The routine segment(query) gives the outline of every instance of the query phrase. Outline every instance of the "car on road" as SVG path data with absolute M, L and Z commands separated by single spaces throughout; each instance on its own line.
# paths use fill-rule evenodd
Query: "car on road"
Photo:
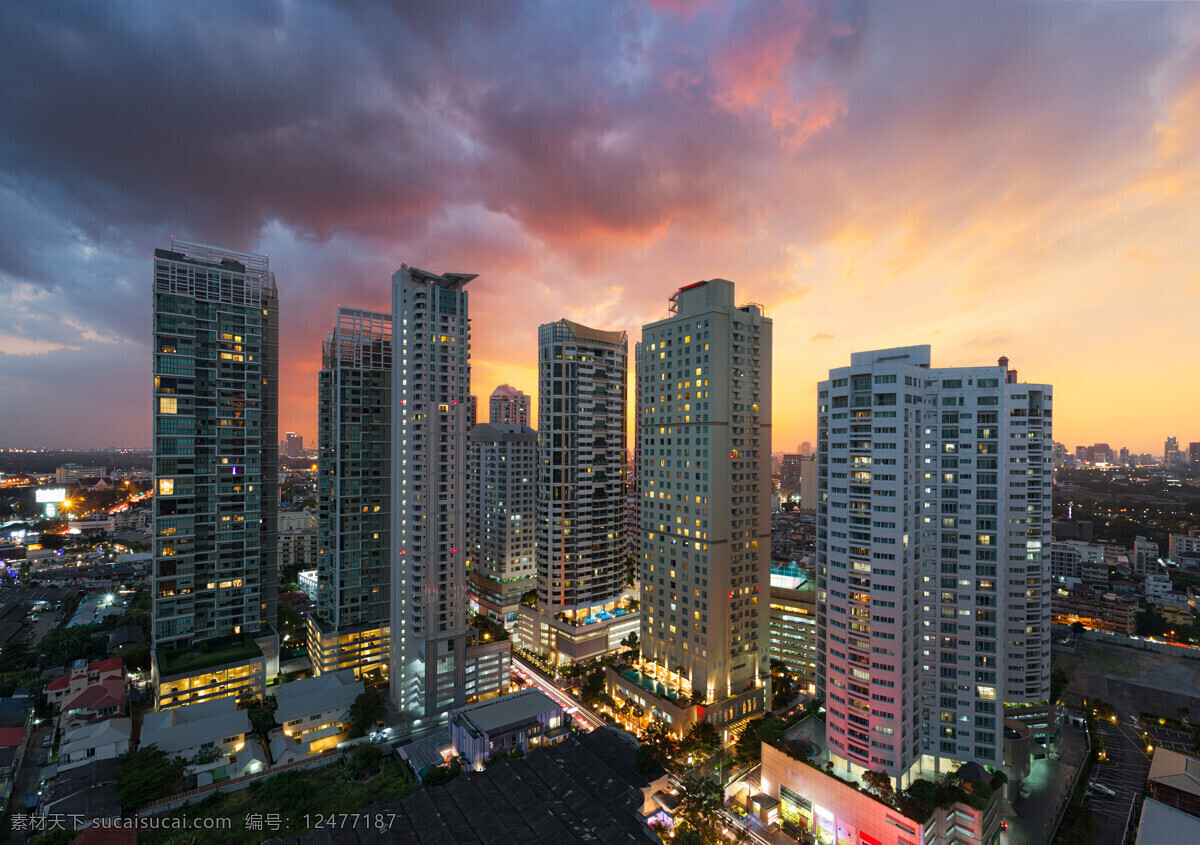
M 1031 788 L 1029 784 L 1024 784 L 1020 790 L 1019 793 L 1020 798 L 1024 799 L 1029 797 L 1031 793 Z
M 1117 797 L 1116 792 L 1110 788 L 1102 784 L 1093 781 L 1093 782 L 1089 784 L 1089 790 L 1098 792 L 1108 797 L 1114 798 Z
M 730 808 L 732 812 L 736 814 L 740 818 L 745 819 L 748 815 L 748 811 L 740 805 L 736 804 L 732 804 Z
M 48 757 L 45 753 L 39 756 L 37 763 L 38 767 L 41 768 L 46 766 L 48 761 Z

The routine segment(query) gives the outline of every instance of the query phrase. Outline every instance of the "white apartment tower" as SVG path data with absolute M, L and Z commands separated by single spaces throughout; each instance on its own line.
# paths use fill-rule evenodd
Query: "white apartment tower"
M 771 475 L 772 323 L 757 305 L 734 306 L 734 283 L 715 278 L 681 288 L 670 298 L 670 317 L 644 326 L 637 364 L 641 514 L 640 562 L 643 657 L 670 673 L 678 673 L 706 703 L 707 719 L 725 726 L 763 708 L 769 699 L 769 632 Z
M 497 387 L 490 396 L 489 403 L 489 423 L 499 425 L 530 425 L 531 399 L 526 393 L 506 384 Z
M 538 481 L 538 601 L 545 614 L 562 614 L 573 623 L 613 610 L 623 587 L 624 521 L 623 475 L 626 440 L 626 407 L 627 337 L 624 331 L 601 331 L 563 319 L 539 327 L 539 458 L 541 463 Z
M 928 345 L 852 354 L 851 366 L 835 369 L 818 387 L 818 686 L 827 698 L 827 742 L 839 765 L 852 771 L 882 770 L 904 782 L 923 772 L 941 771 L 965 761 L 1001 766 L 1005 717 L 1028 721 L 1038 734 L 1049 716 L 1051 387 L 1019 383 L 1004 358 L 995 366 L 932 369 Z
M 403 265 L 393 276 L 393 348 L 396 358 L 393 380 L 393 558 L 391 588 L 391 696 L 395 708 L 428 717 L 462 705 L 468 629 L 466 571 L 466 498 L 470 380 L 470 327 L 466 286 L 476 275 L 451 273 L 439 275 Z

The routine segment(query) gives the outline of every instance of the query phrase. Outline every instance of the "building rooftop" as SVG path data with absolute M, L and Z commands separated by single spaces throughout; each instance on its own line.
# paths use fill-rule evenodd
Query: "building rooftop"
M 635 747 L 605 728 L 580 737 L 571 737 L 558 745 L 533 751 L 524 758 L 508 758 L 482 772 L 458 776 L 445 785 L 418 790 L 398 802 L 373 804 L 363 814 L 395 813 L 395 821 L 387 831 L 318 829 L 282 840 L 271 840 L 282 845 L 329 845 L 345 843 L 461 843 L 480 842 L 539 843 L 562 845 L 569 843 L 648 843 L 654 840 L 639 813 L 647 780 L 634 772 Z
M 132 722 L 127 716 L 84 725 L 67 732 L 64 736 L 59 750 L 60 758 L 64 758 L 75 751 L 91 748 L 106 744 L 130 740 L 132 732 Z
M 451 716 L 451 723 L 458 724 L 464 719 L 486 734 L 534 718 L 540 714 L 556 709 L 561 709 L 558 704 L 537 689 L 529 689 L 520 692 L 496 698 L 457 710 Z
M 1178 809 L 1149 798 L 1144 802 L 1133 845 L 1158 845 L 1162 843 L 1193 842 L 1200 841 L 1200 819 Z
M 348 710 L 358 695 L 362 694 L 365 688 L 362 682 L 354 680 L 354 670 L 345 669 L 279 685 L 274 692 L 278 704 L 275 717 L 281 725 L 291 720 L 341 707 Z
M 1155 747 L 1148 777 L 1148 781 L 1200 796 L 1200 761 L 1193 757 L 1162 747 Z
M 235 700 L 230 696 L 145 714 L 140 737 L 140 745 L 144 747 L 153 744 L 169 755 L 211 742 L 219 743 L 226 738 L 249 732 L 251 727 L 248 712 L 237 709 Z

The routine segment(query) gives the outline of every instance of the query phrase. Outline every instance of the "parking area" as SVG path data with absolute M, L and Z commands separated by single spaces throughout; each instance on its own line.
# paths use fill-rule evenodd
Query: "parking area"
M 1123 721 L 1113 722 L 1100 719 L 1097 724 L 1097 732 L 1104 742 L 1107 760 L 1094 768 L 1091 782 L 1105 788 L 1089 787 L 1090 806 L 1100 821 L 1095 842 L 1099 845 L 1122 845 L 1136 803 L 1143 793 L 1150 765 L 1136 720 L 1127 716 Z
M 1163 747 L 1190 755 L 1194 753 L 1193 748 L 1194 742 L 1191 735 L 1178 730 L 1162 727 L 1154 727 L 1150 731 L 1153 740 L 1153 744 L 1157 747 Z

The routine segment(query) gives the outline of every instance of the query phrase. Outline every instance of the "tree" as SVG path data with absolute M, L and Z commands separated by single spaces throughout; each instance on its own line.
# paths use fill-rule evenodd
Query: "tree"
M 298 632 L 303 632 L 304 628 L 304 620 L 296 609 L 287 603 L 280 602 L 278 606 L 278 622 L 280 633 L 289 636 L 293 636 Z
M 277 702 L 274 696 L 254 696 L 243 698 L 237 702 L 238 709 L 247 710 L 253 729 L 258 733 L 265 734 L 277 725 L 274 714 L 277 707 Z
M 721 743 L 720 732 L 708 721 L 698 721 L 691 726 L 681 746 L 681 754 L 695 753 L 705 757 L 719 750 Z
M 442 785 L 448 782 L 462 773 L 463 767 L 459 757 L 454 757 L 448 764 L 429 768 L 422 778 L 422 786 L 428 787 Z
M 1082 636 L 1085 630 L 1085 627 L 1083 623 L 1078 620 L 1070 625 L 1070 629 L 1075 633 L 1077 637 Z
M 861 775 L 867 792 L 889 806 L 894 806 L 896 798 L 895 790 L 891 778 L 885 773 L 881 771 L 868 770 Z
M 718 811 L 724 806 L 724 791 L 716 781 L 700 775 L 689 775 L 683 782 L 681 791 L 679 813 L 680 833 L 695 835 L 700 838 L 692 840 L 706 845 L 720 841 L 720 834 L 717 829 Z
M 123 753 L 117 779 L 117 794 L 123 806 L 131 810 L 139 808 L 150 802 L 183 791 L 183 777 L 187 764 L 181 757 L 170 758 L 153 744 Z
M 377 723 L 382 722 L 386 715 L 385 702 L 379 691 L 374 688 L 366 688 L 355 700 L 351 706 L 349 715 L 351 722 L 350 737 L 361 737 Z
M 368 742 L 357 746 L 351 754 L 346 766 L 347 775 L 353 779 L 357 780 L 377 773 L 382 762 L 382 753 L 375 743 Z

